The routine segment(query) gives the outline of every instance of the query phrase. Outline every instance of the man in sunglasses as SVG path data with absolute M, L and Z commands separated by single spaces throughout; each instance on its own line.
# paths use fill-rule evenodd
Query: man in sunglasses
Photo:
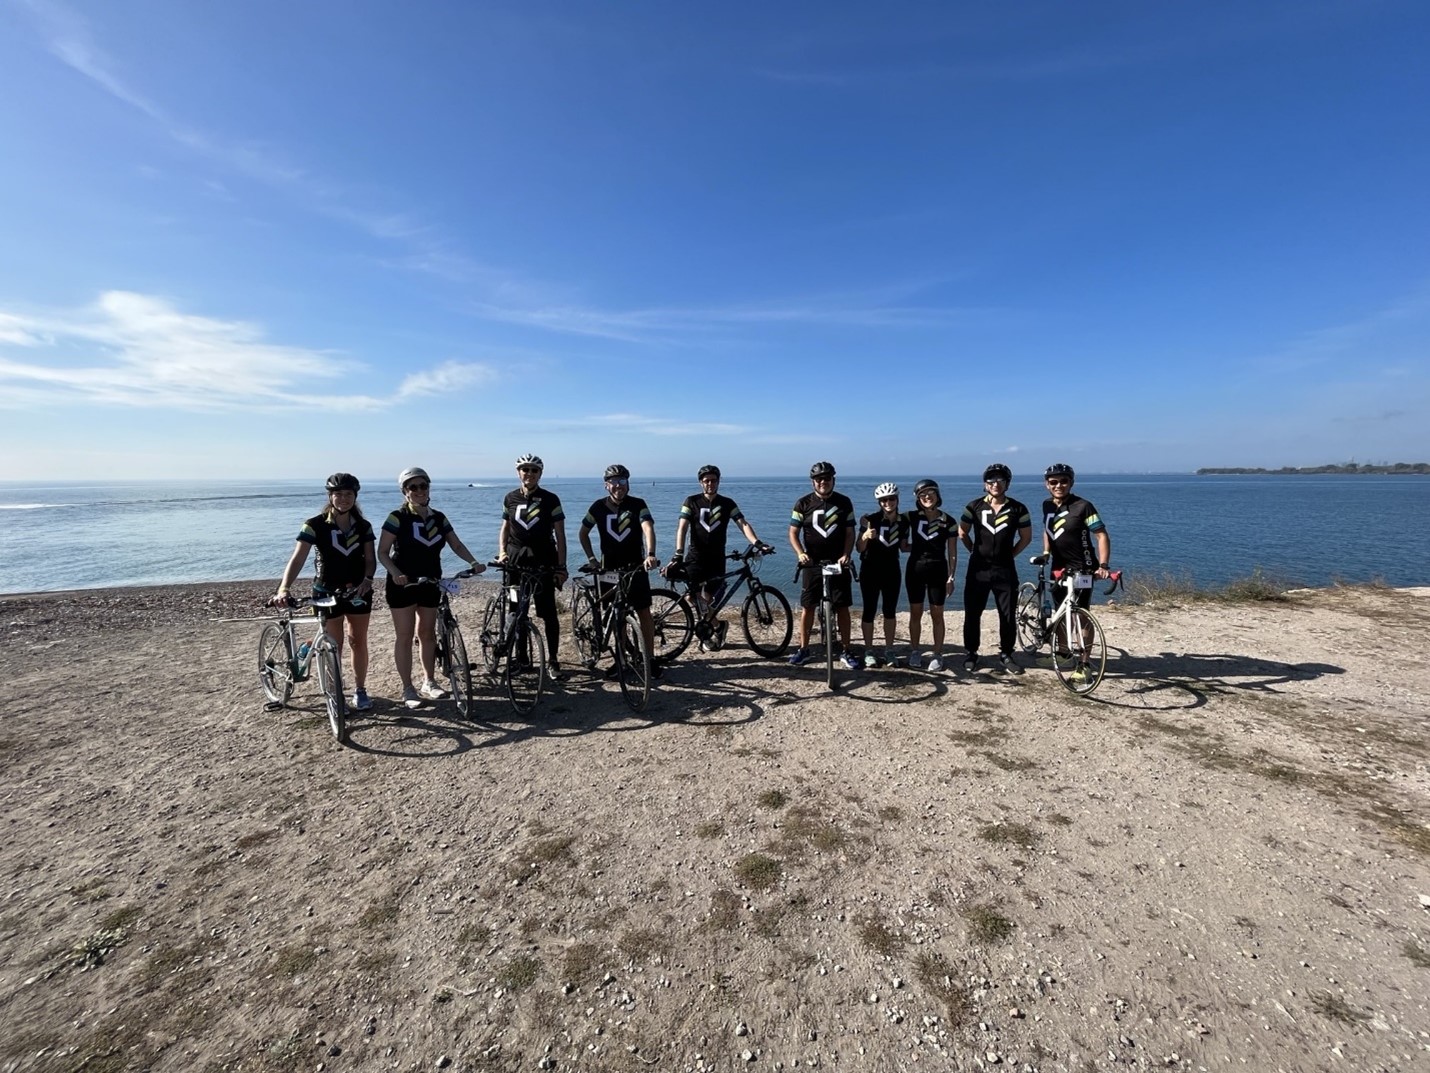
M 1072 493 L 1075 475 L 1072 467 L 1064 463 L 1055 463 L 1045 470 L 1045 481 L 1050 497 L 1043 502 L 1044 531 L 1043 536 L 1044 553 L 1051 555 L 1051 567 L 1092 574 L 1099 579 L 1106 579 L 1109 575 L 1111 544 L 1106 528 L 1092 503 Z M 1090 605 L 1092 589 L 1083 589 L 1076 592 L 1077 605 L 1085 608 Z M 1060 595 L 1066 590 L 1059 588 L 1055 591 Z
M 654 654 L 654 628 L 651 614 L 652 594 L 647 572 L 657 566 L 655 525 L 647 504 L 643 499 L 629 495 L 630 471 L 622 464 L 607 466 L 603 476 L 607 495 L 590 506 L 581 523 L 578 533 L 581 546 L 590 563 L 597 563 L 590 535 L 592 529 L 598 529 L 601 549 L 600 566 L 603 570 L 640 567 L 631 579 L 627 593 L 630 608 L 636 611 L 648 651 Z M 652 657 L 651 677 L 661 677 L 661 669 Z
M 533 594 L 533 611 L 543 620 L 548 654 L 548 674 L 554 680 L 561 680 L 559 653 L 560 628 L 554 591 L 567 580 L 567 548 L 564 511 L 559 496 L 539 486 L 544 467 L 541 457 L 527 453 L 515 460 L 520 485 L 505 496 L 498 538 L 498 559 L 520 566 L 544 566 L 554 568 L 554 574 L 541 576 Z
M 1013 656 L 1016 639 L 1016 601 L 1018 585 L 1016 558 L 1031 542 L 1031 516 L 1027 507 L 1007 495 L 1012 475 L 1010 468 L 1002 463 L 993 463 L 983 473 L 984 495 L 966 505 L 959 521 L 959 536 L 969 553 L 964 592 L 964 618 L 965 672 L 971 673 L 977 668 L 981 634 L 981 619 L 990 595 L 994 598 L 999 624 L 999 664 L 1006 673 L 1019 674 L 1023 672 Z

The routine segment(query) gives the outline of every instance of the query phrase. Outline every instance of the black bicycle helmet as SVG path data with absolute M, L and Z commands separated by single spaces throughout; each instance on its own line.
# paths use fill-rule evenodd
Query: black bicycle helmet
M 1075 480 L 1075 474 L 1073 468 L 1068 464 L 1059 462 L 1051 465 L 1045 470 L 1045 479 L 1056 476 L 1062 476 L 1067 477 L 1070 482 Z
M 836 474 L 835 468 L 832 463 L 825 461 L 819 461 L 811 466 L 809 473 L 810 480 L 814 480 L 823 477 L 833 478 Z
M 983 480 L 986 482 L 990 480 L 1000 479 L 1006 483 L 1011 483 L 1012 473 L 1007 465 L 1000 463 L 995 463 L 988 466 L 983 473 Z
M 697 475 L 697 479 L 702 481 L 708 477 L 713 477 L 718 481 L 721 477 L 721 472 L 718 466 L 712 465 L 705 465 L 700 468 Z
M 929 479 L 922 479 L 915 484 L 914 489 L 914 495 L 916 500 L 923 492 L 930 490 L 934 492 L 936 499 L 936 505 L 941 506 L 942 501 L 940 489 L 936 481 Z
M 618 464 L 612 464 L 605 469 L 603 479 L 607 481 L 616 480 L 629 480 L 630 476 L 630 471 L 624 465 Z
M 351 491 L 356 494 L 360 491 L 360 483 L 357 477 L 349 473 L 343 472 L 338 472 L 329 476 L 326 481 L 326 490 L 330 493 L 338 491 Z

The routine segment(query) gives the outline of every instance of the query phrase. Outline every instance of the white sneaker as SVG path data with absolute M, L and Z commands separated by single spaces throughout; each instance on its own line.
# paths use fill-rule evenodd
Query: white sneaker
M 914 650 L 910 650 L 907 663 L 908 667 L 916 670 L 922 666 L 922 659 L 920 653 Z
M 405 686 L 403 690 L 403 702 L 406 707 L 410 709 L 415 709 L 421 707 L 422 700 L 416 689 L 410 686 Z
M 939 672 L 944 668 L 941 660 L 936 654 L 928 661 L 927 669 L 932 672 Z
M 435 700 L 443 699 L 449 696 L 448 692 L 441 687 L 436 681 L 430 679 L 421 686 L 419 691 L 422 696 L 428 699 Z

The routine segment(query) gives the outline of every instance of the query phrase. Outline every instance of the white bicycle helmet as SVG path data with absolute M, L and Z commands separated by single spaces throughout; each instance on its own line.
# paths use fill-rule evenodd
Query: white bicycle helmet
M 885 482 L 878 485 L 874 491 L 874 498 L 877 500 L 890 497 L 897 497 L 899 494 L 899 489 L 897 484 L 893 482 Z
M 398 477 L 399 491 L 405 491 L 405 487 L 408 482 L 417 478 L 426 479 L 430 485 L 430 478 L 427 472 L 423 469 L 419 467 L 409 467 L 401 472 Z
M 533 466 L 538 469 L 544 469 L 544 464 L 541 458 L 535 454 L 527 453 L 518 457 L 515 464 L 518 468 L 526 466 Z

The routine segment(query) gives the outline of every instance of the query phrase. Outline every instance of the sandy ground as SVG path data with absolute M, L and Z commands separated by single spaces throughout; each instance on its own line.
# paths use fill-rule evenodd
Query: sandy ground
M 1045 666 L 1018 677 L 889 671 L 851 676 L 830 696 L 819 672 L 756 659 L 739 642 L 716 654 L 689 654 L 667 672 L 647 713 L 631 716 L 612 683 L 577 675 L 525 722 L 490 692 L 467 723 L 444 701 L 411 713 L 384 700 L 338 748 L 307 684 L 287 711 L 265 711 L 253 673 L 258 624 L 215 621 L 258 614 L 259 584 L 0 598 L 0 760 L 4 834 L 0 849 L 0 1070 L 642 1070 L 949 1069 L 1430 1070 L 1429 590 L 1329 590 L 1280 604 L 1100 607 L 1115 659 L 1094 699 L 1071 698 Z M 375 616 L 373 693 L 394 697 L 389 620 Z M 470 627 L 483 595 L 473 591 L 456 605 Z

